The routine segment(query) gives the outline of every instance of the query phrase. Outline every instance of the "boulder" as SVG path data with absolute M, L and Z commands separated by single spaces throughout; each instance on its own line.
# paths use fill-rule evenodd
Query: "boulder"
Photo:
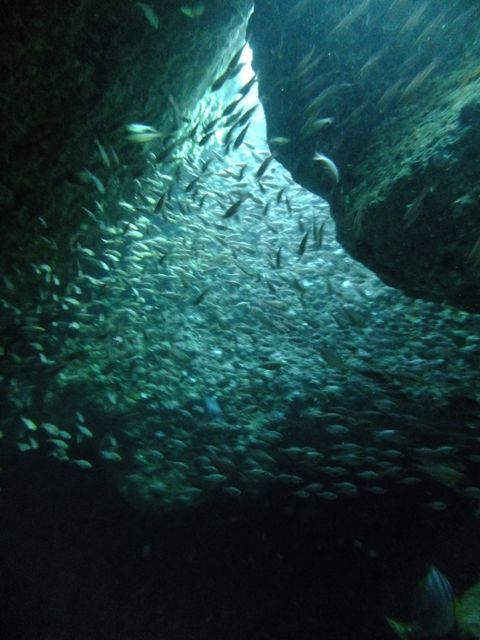
M 270 149 L 301 185 L 329 201 L 338 239 L 349 254 L 373 270 L 386 283 L 414 297 L 443 302 L 476 312 L 480 307 L 480 162 L 478 152 L 480 136 L 480 68 L 478 63 L 480 12 L 477 2 L 429 0 L 344 0 L 340 2 L 301 0 L 292 5 L 290 0 L 258 0 L 249 23 L 249 37 L 259 81 L 260 97 L 266 112 Z

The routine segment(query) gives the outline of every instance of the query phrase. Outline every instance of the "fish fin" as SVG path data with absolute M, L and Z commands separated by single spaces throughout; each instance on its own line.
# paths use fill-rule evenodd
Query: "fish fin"
M 386 615 L 386 620 L 391 628 L 401 640 L 410 640 L 412 631 L 413 631 L 413 626 L 407 623 L 395 620 L 387 616 Z

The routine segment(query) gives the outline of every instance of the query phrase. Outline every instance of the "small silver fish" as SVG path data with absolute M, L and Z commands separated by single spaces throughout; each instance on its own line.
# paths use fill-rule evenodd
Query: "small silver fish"
M 104 147 L 96 137 L 95 141 L 98 151 L 103 163 L 109 168 L 110 168 L 110 159 Z
M 191 5 L 185 5 L 180 7 L 179 11 L 186 16 L 192 19 L 198 18 L 203 15 L 205 10 L 205 6 L 202 2 L 198 2 Z
M 160 22 L 158 16 L 154 10 L 151 6 L 145 3 L 141 2 L 137 2 L 136 4 L 139 8 L 143 14 L 145 18 L 154 29 L 158 29 Z
M 209 417 L 214 418 L 221 417 L 223 414 L 223 412 L 219 402 L 216 397 L 212 396 L 206 396 L 204 399 L 204 403 L 205 409 L 209 416 Z
M 301 241 L 297 252 L 300 258 L 304 255 L 306 249 L 309 232 L 307 231 L 304 235 Z
M 261 164 L 256 173 L 255 176 L 258 179 L 262 177 L 268 168 L 270 164 L 273 159 L 273 155 L 268 155 L 265 159 Z
M 230 218 L 234 216 L 238 211 L 245 199 L 245 197 L 242 197 L 229 207 L 224 213 L 222 217 L 225 218 Z
M 198 295 L 193 301 L 193 305 L 195 306 L 200 305 L 203 301 L 208 292 L 209 292 L 211 288 L 212 287 L 208 286 L 198 294 Z

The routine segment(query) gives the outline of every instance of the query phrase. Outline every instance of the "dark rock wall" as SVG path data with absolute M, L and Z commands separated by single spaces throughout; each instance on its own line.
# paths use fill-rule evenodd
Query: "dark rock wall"
M 445 3 L 438 0 L 322 1 L 301 0 L 293 5 L 285 0 L 258 1 L 248 29 L 273 152 L 303 186 L 329 200 L 337 226 L 337 237 L 350 254 L 371 268 L 387 283 L 415 297 L 443 301 L 474 311 L 480 307 L 478 268 L 480 261 L 480 212 L 478 180 L 480 165 L 478 158 L 480 73 L 478 67 L 480 12 L 477 3 L 464 1 Z M 338 184 L 333 170 L 336 166 L 340 176 Z

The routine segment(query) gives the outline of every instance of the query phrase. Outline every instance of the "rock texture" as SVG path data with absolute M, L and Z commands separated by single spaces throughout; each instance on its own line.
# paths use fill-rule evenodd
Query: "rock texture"
M 248 31 L 266 115 L 271 149 L 299 183 L 330 201 L 339 241 L 351 255 L 372 269 L 387 283 L 415 297 L 445 302 L 469 310 L 480 310 L 480 162 L 478 154 L 480 134 L 480 68 L 478 64 L 480 11 L 477 2 L 428 0 L 299 1 L 293 4 L 288 0 L 257 1 Z

